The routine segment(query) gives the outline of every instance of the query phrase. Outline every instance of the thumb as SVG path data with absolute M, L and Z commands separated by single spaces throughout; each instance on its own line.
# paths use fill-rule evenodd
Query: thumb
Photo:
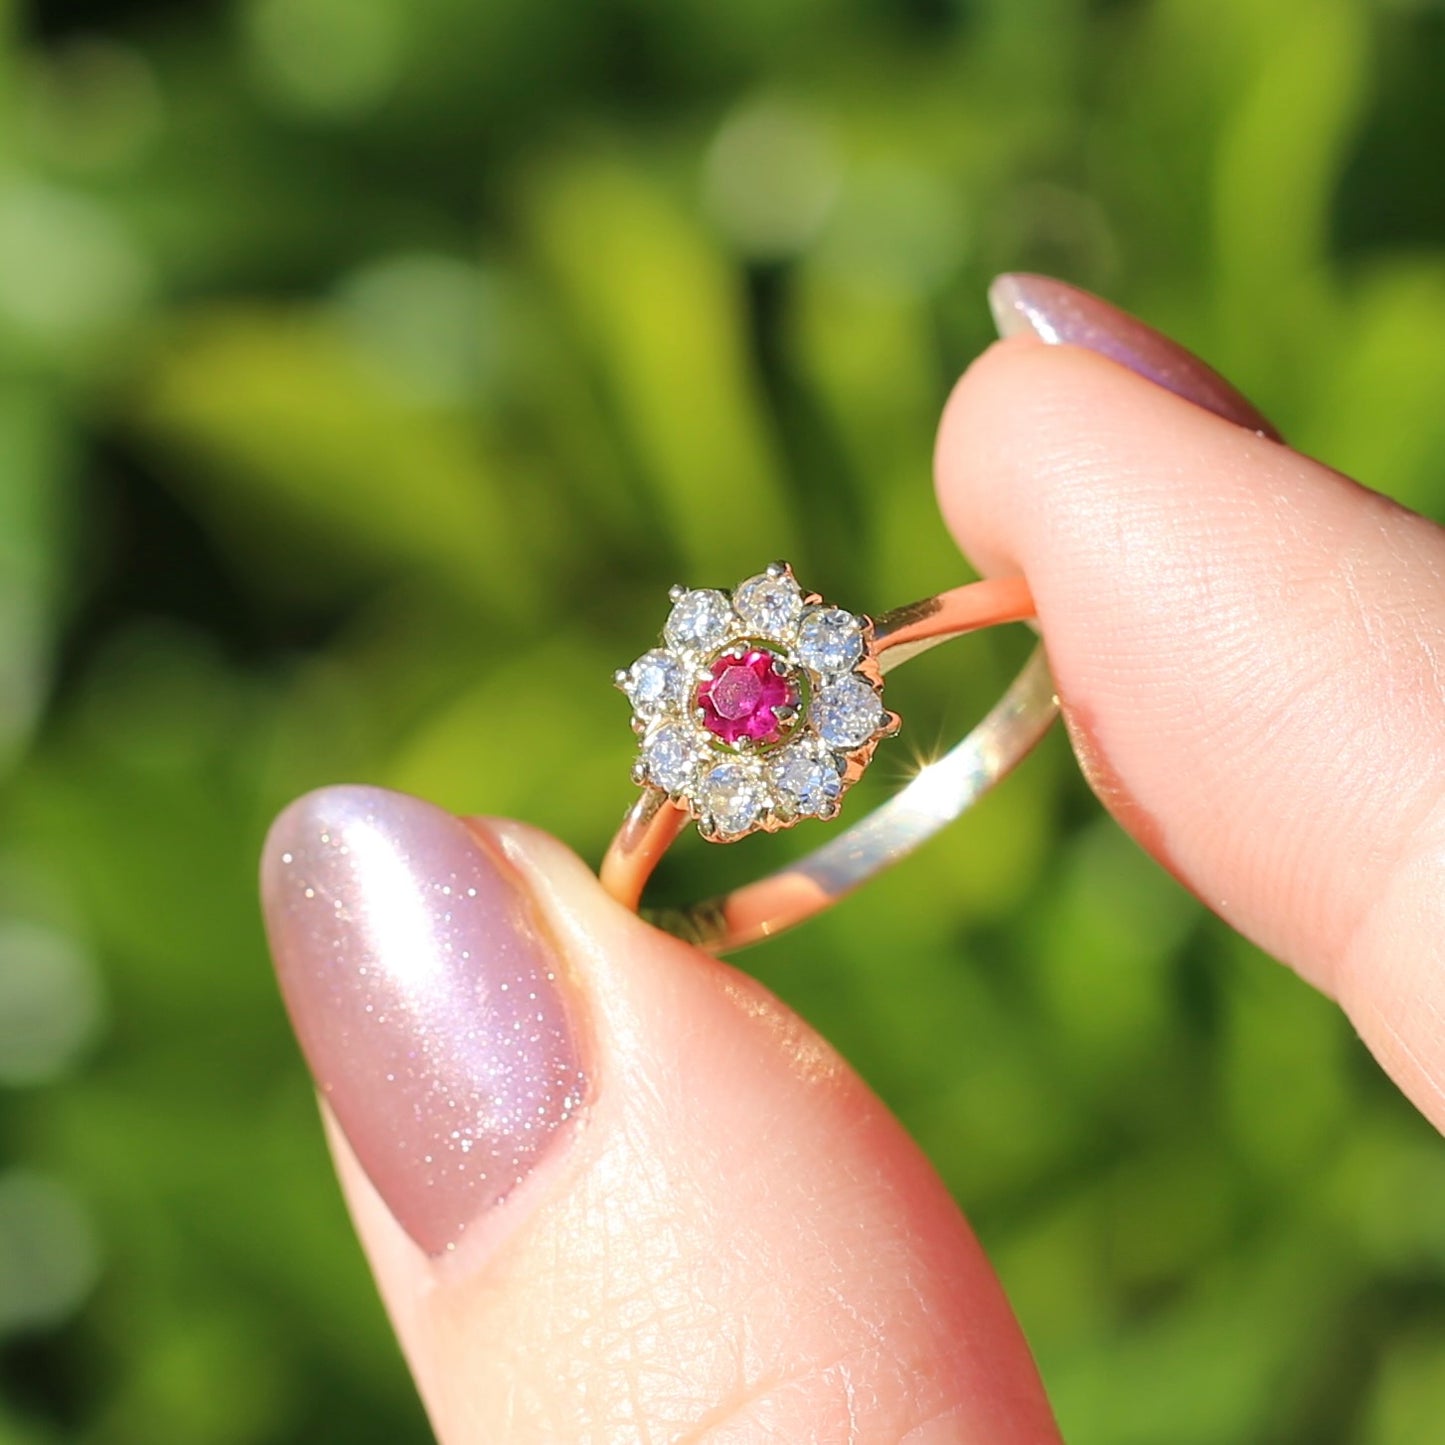
M 1057 1437 L 1025 1345 L 987 1262 L 937 1177 L 886 1111 L 831 1049 L 753 980 L 640 922 L 605 896 L 588 870 L 552 840 L 512 824 L 458 820 L 423 802 L 370 787 L 315 792 L 290 807 L 273 827 L 262 868 L 268 932 L 294 1026 L 325 1100 L 338 1167 L 375 1275 L 443 1445 L 498 1441 L 757 1440 L 1053 1442 Z

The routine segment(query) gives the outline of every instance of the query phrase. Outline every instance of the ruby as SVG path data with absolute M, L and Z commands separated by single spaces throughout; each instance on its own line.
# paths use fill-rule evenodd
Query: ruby
M 798 685 L 790 674 L 775 671 L 776 654 L 756 647 L 739 656 L 724 654 L 713 662 L 709 677 L 698 686 L 696 697 L 703 714 L 703 725 L 723 742 L 735 746 L 744 738 L 763 746 L 780 741 L 791 729 L 791 724 L 779 720 L 774 710 L 781 708 L 797 709 L 800 700 Z

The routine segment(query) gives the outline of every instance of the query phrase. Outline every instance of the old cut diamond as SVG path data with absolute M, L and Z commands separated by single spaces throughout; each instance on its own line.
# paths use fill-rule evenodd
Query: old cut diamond
M 750 829 L 767 804 L 767 792 L 760 779 L 746 765 L 735 762 L 723 762 L 711 768 L 703 778 L 699 791 L 699 802 L 721 832 L 740 835 Z
M 665 650 L 655 649 L 641 656 L 631 667 L 625 690 L 639 713 L 649 715 L 669 710 L 684 700 L 686 677 L 681 663 Z
M 858 619 L 842 609 L 825 607 L 812 610 L 804 617 L 799 630 L 797 654 L 804 665 L 820 673 L 827 674 L 847 672 L 861 659 L 863 652 L 862 628 Z
M 696 777 L 701 755 L 696 738 L 689 728 L 675 723 L 666 723 L 656 729 L 645 743 L 643 753 L 649 778 L 659 787 L 672 794 L 688 791 Z
M 711 589 L 698 589 L 684 593 L 674 605 L 665 627 L 665 638 L 671 645 L 702 651 L 710 651 L 720 646 L 738 631 L 738 621 L 727 598 L 722 592 Z
M 766 572 L 751 578 L 739 585 L 734 594 L 733 604 L 739 616 L 749 628 L 768 637 L 779 638 L 786 636 L 795 623 L 802 609 L 802 595 L 797 583 L 787 574 L 776 576 Z
M 824 811 L 842 793 L 842 781 L 838 768 L 831 755 L 826 752 L 813 753 L 801 747 L 786 749 L 771 770 L 773 784 L 795 812 L 801 815 L 814 816 Z
M 819 735 L 829 746 L 845 750 L 861 746 L 868 741 L 884 722 L 884 713 L 878 697 L 866 681 L 856 676 L 846 676 L 835 681 L 821 691 L 812 704 L 812 719 Z

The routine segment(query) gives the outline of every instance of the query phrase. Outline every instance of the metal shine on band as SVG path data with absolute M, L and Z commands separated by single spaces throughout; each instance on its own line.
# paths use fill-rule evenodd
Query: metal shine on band
M 899 718 L 881 705 L 884 674 L 942 641 L 993 625 L 1032 619 L 1034 602 L 1022 576 L 972 583 L 869 619 L 831 606 L 798 586 L 787 563 L 777 563 L 731 592 L 675 588 L 662 644 L 616 675 L 615 684 L 631 698 L 641 751 L 632 776 L 644 791 L 623 822 L 599 871 L 611 896 L 668 931 L 720 954 L 775 935 L 821 911 L 912 851 L 970 807 L 1027 755 L 1055 719 L 1059 706 L 1041 644 L 999 702 L 959 744 L 926 766 L 893 797 L 808 855 L 757 881 L 684 909 L 640 910 L 645 885 L 666 850 L 690 820 L 708 840 L 720 842 L 836 816 L 842 796 L 865 770 L 878 743 L 898 730 Z

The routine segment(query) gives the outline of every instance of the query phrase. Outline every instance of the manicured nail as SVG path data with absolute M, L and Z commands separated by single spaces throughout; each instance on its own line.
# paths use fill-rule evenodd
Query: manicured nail
M 999 334 L 1005 338 L 1030 331 L 1049 344 L 1074 344 L 1099 352 L 1172 392 L 1235 423 L 1279 441 L 1276 429 L 1223 377 L 1184 348 L 1113 305 L 1085 291 L 1044 276 L 1011 272 L 994 279 L 988 298 Z
M 472 1221 L 518 1186 L 558 1139 L 586 1096 L 587 1084 L 574 1018 L 546 931 L 514 876 L 459 819 L 418 799 L 371 787 L 331 787 L 305 796 L 284 811 L 270 830 L 262 862 L 262 893 L 268 936 L 293 1026 L 319 1088 L 376 1190 L 407 1233 L 429 1254 L 453 1248 Z

